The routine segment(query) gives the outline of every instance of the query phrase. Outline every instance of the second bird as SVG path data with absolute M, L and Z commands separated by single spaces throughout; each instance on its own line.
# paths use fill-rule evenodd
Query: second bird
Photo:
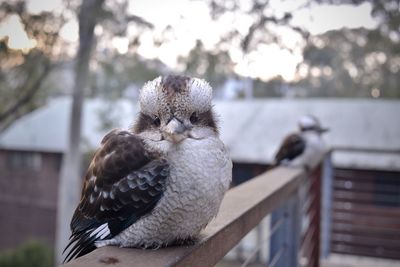
M 280 165 L 286 165 L 296 167 L 303 167 L 307 170 L 309 170 L 315 166 L 326 151 L 326 146 L 321 135 L 329 130 L 321 126 L 319 121 L 316 117 L 309 115 L 306 116 L 302 116 L 299 120 L 299 126 L 300 132 L 288 135 L 283 141 L 275 156 L 275 164 Z

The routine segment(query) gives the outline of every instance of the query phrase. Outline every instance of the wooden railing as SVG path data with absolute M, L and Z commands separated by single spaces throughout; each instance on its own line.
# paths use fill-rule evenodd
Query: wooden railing
M 232 248 L 238 244 L 247 233 L 256 227 L 265 216 L 272 213 L 269 234 L 270 250 L 267 264 L 272 267 L 277 266 L 308 266 L 313 267 L 319 265 L 320 199 L 321 164 L 311 172 L 307 172 L 302 169 L 295 168 L 277 167 L 238 186 L 228 191 L 223 201 L 217 217 L 208 225 L 195 245 L 163 248 L 158 250 L 148 250 L 112 247 L 104 247 L 97 249 L 91 253 L 65 264 L 64 267 L 103 266 L 123 267 L 132 266 L 154 267 L 161 266 L 215 266 Z M 251 259 L 245 259 L 245 266 Z

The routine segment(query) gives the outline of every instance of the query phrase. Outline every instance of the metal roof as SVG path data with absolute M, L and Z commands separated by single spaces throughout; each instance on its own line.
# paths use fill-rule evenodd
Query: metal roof
M 26 115 L 15 122 L 5 131 L 0 136 L 0 147 L 7 149 L 25 150 L 55 152 L 64 152 L 67 148 L 69 129 L 70 110 L 72 99 L 68 97 L 60 97 L 50 100 L 47 105 L 32 112 Z M 84 102 L 82 125 L 82 144 L 84 148 L 93 148 L 97 147 L 107 130 L 102 129 L 101 116 L 102 111 L 108 112 L 110 116 L 118 118 L 115 124 L 121 128 L 126 128 L 130 126 L 137 112 L 136 106 L 127 100 L 121 100 L 111 103 L 111 108 L 109 101 L 98 99 L 89 99 Z
M 319 118 L 323 126 L 328 126 L 332 130 L 323 137 L 329 146 L 364 148 L 386 150 L 400 149 L 400 101 L 356 99 L 275 99 L 259 100 L 249 101 L 215 101 L 215 112 L 220 123 L 221 138 L 229 149 L 233 160 L 239 162 L 267 163 L 271 161 L 280 143 L 285 135 L 297 130 L 297 121 L 300 116 L 306 114 L 313 114 Z M 69 108 L 71 104 L 71 99 L 67 97 L 53 99 L 45 106 L 17 120 L 13 125 L 0 135 L 0 147 L 10 149 L 61 152 L 65 151 L 68 137 Z M 98 99 L 87 99 L 84 106 L 82 126 L 84 147 L 96 148 L 107 130 L 101 130 L 100 111 L 108 107 L 112 117 L 116 117 L 115 125 L 120 128 L 127 128 L 133 123 L 138 111 L 138 105 L 128 100 L 119 100 L 111 104 L 107 101 Z M 353 153 L 340 153 L 341 155 L 334 158 L 335 162 L 344 166 L 378 167 L 388 169 L 400 169 L 400 155 L 393 154 L 387 155 L 381 153 L 373 156 L 361 153 L 361 156 Z

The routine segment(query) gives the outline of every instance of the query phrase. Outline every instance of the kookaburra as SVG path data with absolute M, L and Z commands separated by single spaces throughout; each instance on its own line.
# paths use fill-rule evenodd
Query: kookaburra
M 129 130 L 113 130 L 104 137 L 88 169 L 83 186 L 80 203 L 76 209 L 71 222 L 72 235 L 66 250 L 69 250 L 66 261 L 83 255 L 101 246 L 112 245 L 124 247 L 157 248 L 168 245 L 190 243 L 199 233 L 216 215 L 223 197 L 230 184 L 232 176 L 232 162 L 223 143 L 219 138 L 217 125 L 212 108 L 212 88 L 205 80 L 180 76 L 168 76 L 158 78 L 145 84 L 139 94 L 140 112 L 134 127 Z
M 296 167 L 304 167 L 307 171 L 316 166 L 318 162 L 326 151 L 326 146 L 321 135 L 329 129 L 321 126 L 319 121 L 316 117 L 309 115 L 300 117 L 298 124 L 299 126 L 300 132 L 291 134 L 284 139 L 278 151 L 275 156 L 275 163 L 278 165 L 286 165 Z

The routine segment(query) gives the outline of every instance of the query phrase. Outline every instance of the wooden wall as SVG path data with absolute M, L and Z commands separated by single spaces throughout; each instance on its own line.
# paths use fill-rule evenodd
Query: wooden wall
M 340 169 L 336 169 L 333 184 L 331 247 L 331 252 L 368 256 L 400 259 L 400 172 L 360 170 Z
M 54 242 L 54 238 L 56 219 L 57 196 L 58 180 L 62 156 L 58 153 L 39 153 L 41 158 L 40 168 L 34 169 L 24 166 L 17 168 L 10 163 L 10 158 L 12 153 L 18 153 L 18 156 L 30 155 L 33 152 L 27 151 L 20 151 L 0 150 L 0 237 L 0 249 L 14 247 L 30 239 L 37 239 L 43 241 L 52 247 Z

